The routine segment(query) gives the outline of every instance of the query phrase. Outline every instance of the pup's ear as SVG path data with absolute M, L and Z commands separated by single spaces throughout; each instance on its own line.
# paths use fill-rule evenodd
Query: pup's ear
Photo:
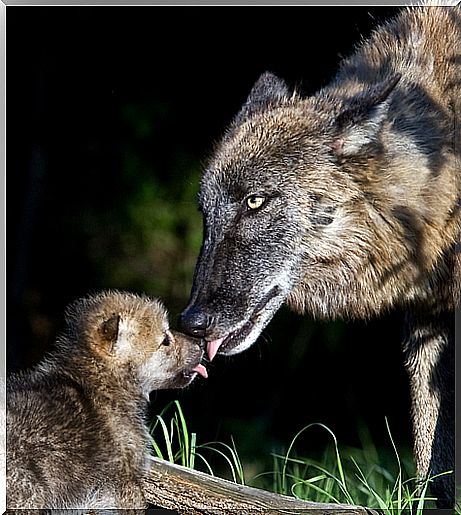
M 333 152 L 339 157 L 354 156 L 364 151 L 379 140 L 379 134 L 384 122 L 387 118 L 390 101 L 390 95 L 398 83 L 401 77 L 399 73 L 375 85 L 349 100 L 336 118 L 336 131 L 337 135 L 332 145 Z
M 266 72 L 261 75 L 252 88 L 248 97 L 234 121 L 237 124 L 241 123 L 256 113 L 262 111 L 268 107 L 280 104 L 289 99 L 292 95 L 287 85 L 284 80 L 279 78 L 271 72 Z
M 110 354 L 114 354 L 119 337 L 120 319 L 120 315 L 115 315 L 103 321 L 99 329 L 100 339 L 101 337 L 101 349 Z

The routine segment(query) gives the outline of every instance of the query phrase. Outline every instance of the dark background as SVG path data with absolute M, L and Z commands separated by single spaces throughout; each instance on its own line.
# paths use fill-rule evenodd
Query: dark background
M 201 238 L 201 221 L 195 202 L 203 162 L 261 73 L 269 69 L 309 95 L 332 79 L 339 62 L 371 29 L 397 12 L 394 8 L 316 7 L 7 7 L 7 364 L 9 372 L 31 366 L 43 356 L 62 327 L 64 307 L 77 297 L 102 288 L 119 288 L 161 297 L 169 309 L 173 327 L 187 301 Z M 286 449 L 296 432 L 313 421 L 328 425 L 343 445 L 359 446 L 365 429 L 381 452 L 392 449 L 384 422 L 387 416 L 394 439 L 403 454 L 410 450 L 409 393 L 401 355 L 402 313 L 394 313 L 366 322 L 321 322 L 292 314 L 283 307 L 251 350 L 231 358 L 218 357 L 210 367 L 208 381 L 198 379 L 189 390 L 153 393 L 152 413 L 160 412 L 169 400 L 179 398 L 191 430 L 198 433 L 199 443 L 217 439 L 230 443 L 231 434 L 244 463 L 257 472 L 272 450 Z M 318 456 L 329 439 L 314 431 L 299 441 L 300 454 Z

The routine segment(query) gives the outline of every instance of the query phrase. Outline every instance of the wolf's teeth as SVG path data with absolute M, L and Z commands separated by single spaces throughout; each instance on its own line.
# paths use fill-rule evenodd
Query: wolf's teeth
M 212 361 L 216 355 L 220 346 L 221 346 L 224 340 L 224 337 L 213 341 L 208 342 L 207 345 L 207 353 L 209 357 L 209 360 Z

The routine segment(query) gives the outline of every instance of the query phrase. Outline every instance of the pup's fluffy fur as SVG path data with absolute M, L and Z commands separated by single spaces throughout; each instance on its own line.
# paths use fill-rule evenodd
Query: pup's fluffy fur
M 142 479 L 147 469 L 148 434 L 143 420 L 150 392 L 157 389 L 186 387 L 198 373 L 206 377 L 206 371 L 200 363 L 203 352 L 197 341 L 170 331 L 166 311 L 159 301 L 121 292 L 105 292 L 79 300 L 67 309 L 67 331 L 58 339 L 56 350 L 33 370 L 10 377 L 7 382 L 7 509 L 146 508 L 142 488 Z

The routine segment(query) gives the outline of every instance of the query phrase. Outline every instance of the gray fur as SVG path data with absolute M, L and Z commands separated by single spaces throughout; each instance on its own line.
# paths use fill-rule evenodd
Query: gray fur
M 200 362 L 203 352 L 196 340 L 169 331 L 167 313 L 160 302 L 144 297 L 118 292 L 104 292 L 78 301 L 67 310 L 67 330 L 59 339 L 57 349 L 33 370 L 8 377 L 7 384 L 7 505 L 8 510 L 39 509 L 142 509 L 147 507 L 142 490 L 142 480 L 146 472 L 149 438 L 144 419 L 150 391 L 154 389 L 184 387 L 197 375 L 192 369 Z
M 405 345 L 406 364 L 410 378 L 417 468 L 421 476 L 454 469 L 454 311 L 459 302 L 461 265 L 459 256 L 461 179 L 460 151 L 461 73 L 461 16 L 459 7 L 423 7 L 404 10 L 397 18 L 381 27 L 342 64 L 333 82 L 308 99 L 288 90 L 284 81 L 266 72 L 256 84 L 243 107 L 216 148 L 202 177 L 199 200 L 204 219 L 204 238 L 198 261 L 189 305 L 180 317 L 183 330 L 220 344 L 219 353 L 229 355 L 243 351 L 253 343 L 282 303 L 320 318 L 366 318 L 400 305 L 408 309 L 408 338 Z M 454 506 L 453 474 L 435 482 L 434 489 L 441 506 Z M 264 197 L 265 201 L 259 209 L 248 209 L 250 195 Z

